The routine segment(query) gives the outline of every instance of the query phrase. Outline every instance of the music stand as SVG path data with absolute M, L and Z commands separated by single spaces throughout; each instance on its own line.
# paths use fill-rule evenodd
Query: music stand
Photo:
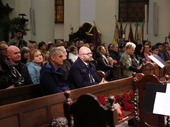
M 155 62 L 159 67 L 159 80 L 160 78 L 160 69 L 166 67 L 170 66 L 170 64 L 167 63 L 157 55 L 155 54 L 153 55 L 148 56 L 151 60 Z

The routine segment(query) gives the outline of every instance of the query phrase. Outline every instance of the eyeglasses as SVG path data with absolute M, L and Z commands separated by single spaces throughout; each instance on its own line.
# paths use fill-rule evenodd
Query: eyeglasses
M 83 55 L 93 55 L 93 53 L 91 51 L 90 53 L 82 54 Z
M 1 50 L 7 50 L 7 48 L 3 48 L 5 49 L 0 49 Z

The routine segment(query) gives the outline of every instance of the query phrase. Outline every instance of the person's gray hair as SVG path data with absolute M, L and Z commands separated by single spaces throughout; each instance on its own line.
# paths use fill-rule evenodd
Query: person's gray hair
M 51 57 L 56 55 L 58 51 L 63 52 L 62 50 L 56 47 L 55 47 L 53 48 L 52 48 L 49 54 L 49 59 L 51 62 Z
M 62 51 L 62 49 L 66 49 L 65 48 L 64 46 L 59 46 L 55 48 L 58 49 Z
M 129 49 L 134 48 L 135 50 L 136 46 L 135 44 L 131 42 L 127 42 L 126 47 L 125 45 L 126 49 Z
M 24 53 L 29 52 L 30 52 L 30 48 L 26 47 L 22 47 L 20 50 L 21 54 L 21 57 L 24 57 Z

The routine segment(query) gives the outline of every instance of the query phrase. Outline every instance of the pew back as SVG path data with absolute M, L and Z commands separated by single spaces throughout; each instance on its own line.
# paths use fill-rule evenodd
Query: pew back
M 51 95 L 46 96 L 28 100 L 23 101 L 11 104 L 0 106 L 0 127 L 10 126 L 11 127 L 35 127 L 40 126 L 44 127 L 49 126 L 53 119 L 60 116 L 64 116 L 63 104 L 65 100 L 65 97 L 63 91 L 62 93 L 58 93 Z M 133 77 L 129 77 L 127 78 L 118 80 L 110 82 L 104 84 L 100 84 L 82 88 L 73 90 L 71 92 L 73 93 L 69 96 L 73 99 L 73 101 L 77 100 L 78 97 L 84 94 L 89 93 L 93 94 L 98 97 L 101 95 L 110 96 L 116 95 L 122 92 L 129 92 L 131 89 Z
M 0 90 L 0 106 L 7 104 L 13 103 L 25 100 L 34 98 L 42 96 L 41 89 L 40 90 L 40 85 L 38 84 L 31 84 L 33 85 L 29 85 L 18 87 L 11 89 L 6 89 Z
M 153 75 L 146 75 L 140 80 L 135 80 L 132 86 L 132 87 L 134 91 L 135 99 L 134 97 L 135 105 L 135 126 L 148 127 L 152 126 L 159 127 L 164 127 L 164 116 L 160 115 L 156 115 L 151 113 L 142 112 L 142 108 L 144 99 L 145 88 L 146 88 L 147 83 L 154 83 L 161 84 L 161 83 L 158 79 L 158 78 Z M 138 90 L 139 100 L 139 111 L 140 109 L 139 119 L 138 117 L 137 108 L 138 110 L 136 103 L 137 105 L 137 101 L 136 94 L 137 96 L 137 92 Z

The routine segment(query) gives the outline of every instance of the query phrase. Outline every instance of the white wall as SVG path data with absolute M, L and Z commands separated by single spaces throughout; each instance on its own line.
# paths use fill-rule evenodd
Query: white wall
M 164 42 L 165 40 L 165 36 L 168 36 L 170 31 L 170 18 L 169 14 L 170 10 L 170 0 L 150 0 L 149 3 L 149 17 L 148 34 L 148 40 L 152 42 L 152 44 L 154 44 L 158 42 Z M 157 2 L 158 22 L 158 34 L 156 37 L 153 33 L 153 3 L 156 2 Z
M 2 2 L 5 6 L 7 2 L 8 4 L 11 8 L 15 8 L 14 9 L 9 15 L 10 19 L 14 18 L 15 17 L 19 17 L 19 15 L 17 14 L 24 13 L 28 16 L 25 16 L 25 18 L 30 20 L 30 16 L 29 12 L 30 6 L 30 0 L 2 0 Z M 24 39 L 28 41 L 29 39 L 30 41 L 31 37 L 30 31 L 28 31 L 26 36 L 24 36 Z M 30 29 L 30 22 L 28 25 L 28 29 Z
M 65 0 L 64 3 L 65 1 L 64 6 L 65 4 L 64 15 L 64 40 L 69 40 L 69 36 L 67 36 L 71 33 L 70 26 L 70 24 L 73 28 L 74 29 L 73 32 L 75 32 L 79 26 L 80 22 L 80 0 Z

